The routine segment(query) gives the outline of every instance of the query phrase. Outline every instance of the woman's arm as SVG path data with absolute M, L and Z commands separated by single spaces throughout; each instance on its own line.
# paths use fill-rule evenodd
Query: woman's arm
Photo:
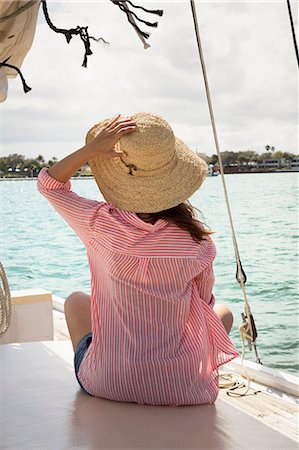
M 131 118 L 121 119 L 119 115 L 114 119 L 90 142 L 78 150 L 74 152 L 52 166 L 47 172 L 50 176 L 58 181 L 65 183 L 76 173 L 79 168 L 89 160 L 99 156 L 106 158 L 118 157 L 124 154 L 123 153 L 114 149 L 114 145 L 122 136 L 135 130 L 137 125 L 135 123 Z
M 37 183 L 38 191 L 44 196 L 57 212 L 69 225 L 75 232 L 85 245 L 92 239 L 93 233 L 94 223 L 98 215 L 100 209 L 103 207 L 104 203 L 96 200 L 91 200 L 80 196 L 71 190 L 71 181 L 69 180 L 65 183 L 55 179 L 48 174 L 48 168 L 44 167 L 39 173 Z
M 94 157 L 90 150 L 90 146 L 86 145 L 85 146 L 74 152 L 69 155 L 60 161 L 56 163 L 48 169 L 48 173 L 50 176 L 58 181 L 65 183 L 76 173 L 81 166 Z
M 61 160 L 50 168 L 44 168 L 39 172 L 37 186 L 39 191 L 52 205 L 55 209 L 73 229 L 86 245 L 93 236 L 94 223 L 100 210 L 105 203 L 84 198 L 71 191 L 71 185 L 70 178 L 87 160 L 97 157 L 110 158 L 124 154 L 115 150 L 113 145 L 125 134 L 133 131 L 136 127 L 134 122 L 130 119 L 125 119 L 119 120 L 118 116 L 105 128 L 88 144 Z

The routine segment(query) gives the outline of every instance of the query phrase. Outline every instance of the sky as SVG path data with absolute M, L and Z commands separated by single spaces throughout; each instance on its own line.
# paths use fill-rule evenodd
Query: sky
M 160 17 L 136 11 L 144 20 L 159 21 L 158 27 L 150 29 L 141 23 L 141 28 L 151 33 L 148 43 L 152 46 L 145 50 L 134 29 L 127 21 L 125 14 L 109 0 L 92 2 L 86 1 L 77 2 L 69 1 L 48 2 L 48 9 L 51 20 L 57 27 L 70 28 L 87 25 L 91 35 L 104 38 L 110 45 L 90 41 L 93 54 L 88 59 L 88 68 L 82 67 L 84 48 L 80 38 L 74 37 L 68 45 L 64 36 L 53 32 L 46 23 L 41 8 L 33 44 L 21 68 L 27 84 L 33 89 L 25 95 L 19 77 L 9 80 L 8 98 L 1 106 L 1 156 L 19 152 L 27 158 L 41 154 L 48 160 L 54 156 L 61 159 L 84 145 L 86 132 L 95 124 L 103 119 L 115 117 L 119 113 L 125 116 L 144 111 L 160 115 L 170 124 L 175 134 L 194 150 L 211 155 L 216 153 L 189 1 L 154 1 L 137 0 L 133 3 L 155 9 L 164 9 L 164 16 Z M 253 150 L 263 154 L 266 145 L 274 146 L 276 150 L 298 153 L 298 71 L 286 1 L 209 1 L 196 1 L 199 26 L 221 151 Z M 295 25 L 298 29 L 298 2 L 291 2 Z

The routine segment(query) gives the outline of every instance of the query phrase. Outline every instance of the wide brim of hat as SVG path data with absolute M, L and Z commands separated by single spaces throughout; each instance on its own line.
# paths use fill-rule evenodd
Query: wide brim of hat
M 199 189 L 206 177 L 208 172 L 208 168 L 207 163 L 190 149 L 182 140 L 175 138 L 175 152 L 176 164 L 166 172 L 146 177 L 132 175 L 125 170 L 124 166 L 119 157 L 115 157 L 110 159 L 104 159 L 100 157 L 89 160 L 88 163 L 94 176 L 96 182 L 102 194 L 106 201 L 111 203 L 116 207 L 122 210 L 138 213 L 152 213 L 162 211 L 176 206 L 185 201 L 195 192 Z

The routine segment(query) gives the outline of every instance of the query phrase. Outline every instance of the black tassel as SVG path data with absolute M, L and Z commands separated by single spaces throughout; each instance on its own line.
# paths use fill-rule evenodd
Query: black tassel
M 118 3 L 119 8 L 124 12 L 126 13 L 127 19 L 131 25 L 135 28 L 137 32 L 145 38 L 148 39 L 150 35 L 149 33 L 145 32 L 144 32 L 133 22 L 132 21 L 129 14 L 130 11 L 123 5 L 119 2 L 116 2 L 116 0 L 112 0 L 114 4 Z
M 0 67 L 2 67 L 2 66 L 11 68 L 17 71 L 17 72 L 20 76 L 22 83 L 24 92 L 26 93 L 30 91 L 33 88 L 31 88 L 27 85 L 25 80 L 20 69 L 17 67 L 13 65 L 9 64 L 7 64 L 7 62 L 11 57 L 10 55 L 5 61 L 1 62 L 0 63 Z
M 88 27 L 81 27 L 81 31 L 80 35 L 81 39 L 83 42 L 85 47 L 85 51 L 84 60 L 82 65 L 83 67 L 87 67 L 87 56 L 92 54 L 92 52 L 90 48 L 90 42 L 89 38 L 88 31 L 87 32 Z
M 146 20 L 141 19 L 132 11 L 131 11 L 123 5 L 120 5 L 123 7 L 121 8 L 123 11 L 127 11 L 130 12 L 132 16 L 134 16 L 136 20 L 145 24 L 148 26 L 152 27 L 156 27 L 158 26 L 158 22 L 153 22 L 155 23 L 144 21 Z
M 55 26 L 50 20 L 47 8 L 46 0 L 41 0 L 46 21 L 50 28 L 55 32 L 64 34 L 66 39 L 67 43 L 69 43 L 74 35 L 79 35 L 83 43 L 85 48 L 85 52 L 82 66 L 87 68 L 87 56 L 92 54 L 90 47 L 90 39 L 97 41 L 97 42 L 101 40 L 105 43 L 108 44 L 103 38 L 96 39 L 88 34 L 88 27 L 84 27 L 78 26 L 69 30 L 65 29 L 60 29 Z
M 158 25 L 158 22 L 153 22 L 155 23 L 144 21 L 146 20 L 141 19 L 132 11 L 128 8 L 124 1 L 116 0 L 111 0 L 113 4 L 117 5 L 126 15 L 129 22 L 135 29 L 138 33 L 146 39 L 148 39 L 150 35 L 149 33 L 143 31 L 131 20 L 130 15 L 132 15 L 137 21 L 141 22 L 150 27 L 155 27 L 155 29 Z M 140 9 L 146 12 L 154 14 L 161 16 L 163 15 L 163 11 L 161 10 L 151 10 L 144 8 L 140 6 L 134 5 L 131 1 L 127 0 L 127 4 L 128 3 L 133 7 L 137 9 Z
M 146 12 L 155 14 L 161 16 L 163 15 L 163 10 L 150 10 L 145 8 L 141 6 L 134 5 L 131 1 L 127 0 L 126 0 L 128 4 L 129 3 L 132 6 L 137 9 L 140 9 Z

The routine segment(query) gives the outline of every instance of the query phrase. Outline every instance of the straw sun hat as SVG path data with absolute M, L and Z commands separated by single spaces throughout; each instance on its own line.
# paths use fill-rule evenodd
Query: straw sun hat
M 176 138 L 170 126 L 162 117 L 150 113 L 142 112 L 131 116 L 137 125 L 136 130 L 123 136 L 117 143 L 115 147 L 119 150 L 124 151 L 125 155 L 108 159 L 97 157 L 88 161 L 96 182 L 106 201 L 111 203 L 119 209 L 139 213 L 154 213 L 174 207 L 185 201 L 200 187 L 207 175 L 208 168 L 204 160 L 197 155 L 181 140 Z M 106 119 L 95 125 L 87 132 L 86 143 L 90 142 L 112 119 Z

